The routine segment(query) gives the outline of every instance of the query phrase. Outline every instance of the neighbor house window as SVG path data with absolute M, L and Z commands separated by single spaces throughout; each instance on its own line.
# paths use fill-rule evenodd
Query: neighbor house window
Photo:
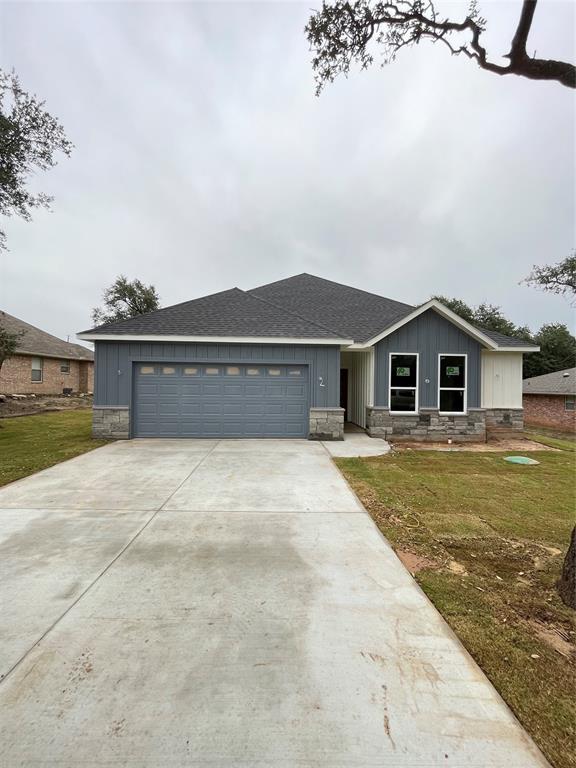
M 31 363 L 31 382 L 43 382 L 43 358 L 32 358 Z
M 565 396 L 565 410 L 568 411 L 572 411 L 576 410 L 576 397 L 574 396 Z
M 467 405 L 466 388 L 466 367 L 467 359 L 466 355 L 441 355 L 439 357 L 439 409 L 440 413 L 454 414 L 465 413 Z
M 389 410 L 394 413 L 416 413 L 418 408 L 418 354 L 408 354 L 390 353 L 389 395 Z
M 69 374 L 70 372 L 70 361 L 68 360 L 62 360 L 60 364 L 60 369 L 61 373 L 64 373 Z

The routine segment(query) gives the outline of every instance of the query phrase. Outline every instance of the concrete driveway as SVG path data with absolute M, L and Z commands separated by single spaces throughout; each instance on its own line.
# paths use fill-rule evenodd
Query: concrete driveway
M 140 768 L 174 766 L 248 767 L 459 766 L 530 768 L 547 764 L 377 531 L 321 444 L 303 441 L 138 441 L 114 443 L 0 490 L 0 732 L 1 766 L 132 766 Z

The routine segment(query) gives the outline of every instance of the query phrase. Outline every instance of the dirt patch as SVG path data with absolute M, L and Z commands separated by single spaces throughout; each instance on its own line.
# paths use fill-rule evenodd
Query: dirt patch
M 413 574 L 426 569 L 433 569 L 438 568 L 438 564 L 428 558 L 411 552 L 400 550 L 396 550 L 396 554 L 407 569 Z
M 7 418 L 12 418 L 50 412 L 76 410 L 88 409 L 92 408 L 93 401 L 93 397 L 86 395 L 82 396 L 78 395 L 67 396 L 61 395 L 38 395 L 37 397 L 18 400 L 9 399 L 4 402 L 0 402 L 0 419 Z
M 544 623 L 536 620 L 530 620 L 528 623 L 539 638 L 561 655 L 576 663 L 576 631 L 568 631 L 563 628 L 550 625 Z
M 500 439 L 493 439 L 487 442 L 477 443 L 468 442 L 464 443 L 453 442 L 451 445 L 444 442 L 421 442 L 399 443 L 393 445 L 394 449 L 399 451 L 420 450 L 448 452 L 492 452 L 515 451 L 523 452 L 536 451 L 555 451 L 559 450 L 531 440 L 523 438 L 504 438 Z
M 460 575 L 464 575 L 468 573 L 464 565 L 452 559 L 447 565 L 447 569 L 452 573 Z

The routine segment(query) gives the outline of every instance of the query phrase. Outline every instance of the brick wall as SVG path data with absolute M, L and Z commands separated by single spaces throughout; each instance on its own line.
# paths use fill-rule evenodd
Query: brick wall
M 576 430 L 576 411 L 565 411 L 565 400 L 563 395 L 550 395 L 524 394 L 523 398 L 524 416 L 524 423 L 549 427 L 568 431 L 572 431 Z
M 79 363 L 79 377 L 78 390 L 81 392 L 88 392 L 93 393 L 94 385 L 94 363 L 86 361 Z
M 74 391 L 93 391 L 93 362 L 70 360 L 70 373 L 60 372 L 61 359 L 43 358 L 43 382 L 31 382 L 31 356 L 17 355 L 5 361 L 0 371 L 0 393 L 7 394 L 62 394 L 63 388 L 70 388 Z M 86 370 L 81 377 L 81 369 Z

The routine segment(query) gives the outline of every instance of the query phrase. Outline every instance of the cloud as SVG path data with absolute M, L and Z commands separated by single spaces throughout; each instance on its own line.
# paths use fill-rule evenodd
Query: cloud
M 33 182 L 56 197 L 52 212 L 36 212 L 33 223 L 8 221 L 9 253 L 2 258 L 0 304 L 8 311 L 63 337 L 85 327 L 102 291 L 120 272 L 155 284 L 165 305 L 237 285 L 245 288 L 305 270 L 408 302 L 420 302 L 434 292 L 498 304 L 517 322 L 535 328 L 545 321 L 572 321 L 568 303 L 518 284 L 534 264 L 562 260 L 574 245 L 574 117 L 572 92 L 558 85 L 494 76 L 431 45 L 404 51 L 396 63 L 338 80 L 316 99 L 304 29 L 310 4 L 288 3 L 157 3 L 22 3 L 1 5 L 1 66 L 16 68 L 25 87 L 45 98 L 48 109 L 59 117 L 76 146 L 73 157 Z M 541 55 L 573 57 L 573 5 L 549 2 L 539 8 L 531 41 Z M 492 49 L 505 54 L 520 3 L 490 3 L 486 7 Z

